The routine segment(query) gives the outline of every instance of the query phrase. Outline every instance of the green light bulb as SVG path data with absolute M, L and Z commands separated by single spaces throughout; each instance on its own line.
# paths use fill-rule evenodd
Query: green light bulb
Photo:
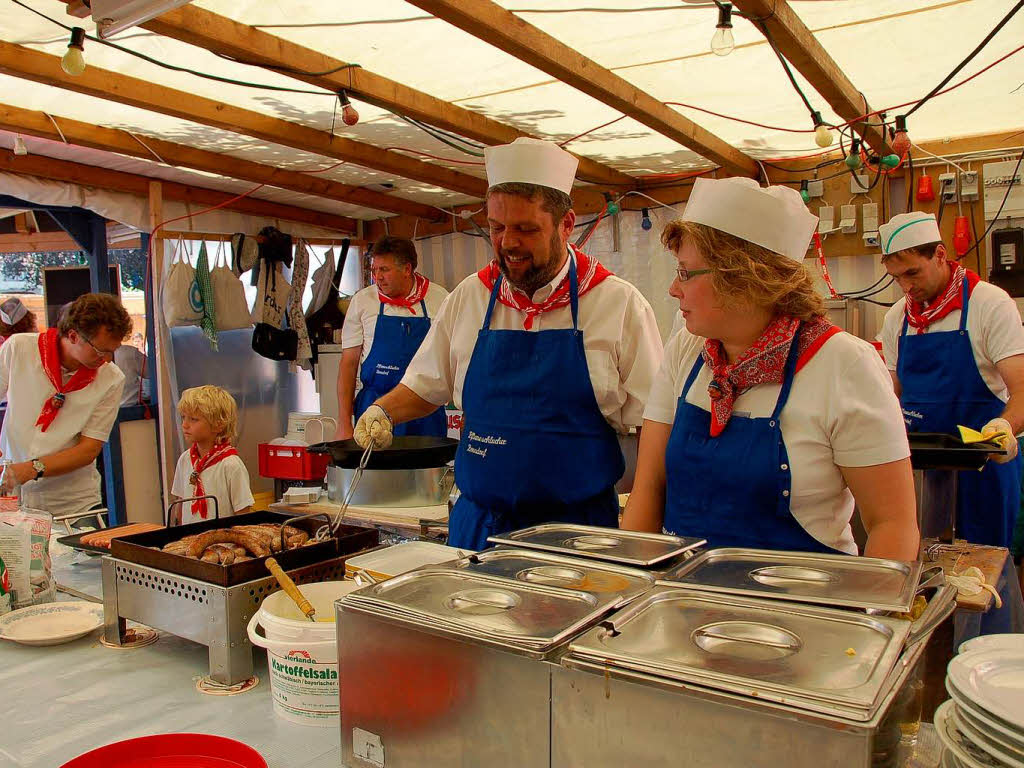
M 898 166 L 900 162 L 900 156 L 896 154 L 890 154 L 882 157 L 881 160 L 881 164 L 888 168 L 894 168 Z

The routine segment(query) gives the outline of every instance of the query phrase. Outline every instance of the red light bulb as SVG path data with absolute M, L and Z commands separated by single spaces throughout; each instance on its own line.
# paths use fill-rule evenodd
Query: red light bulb
M 349 126 L 353 126 L 357 124 L 359 120 L 359 114 L 350 101 L 345 91 L 340 91 L 338 95 L 339 100 L 342 107 L 342 118 L 344 123 Z

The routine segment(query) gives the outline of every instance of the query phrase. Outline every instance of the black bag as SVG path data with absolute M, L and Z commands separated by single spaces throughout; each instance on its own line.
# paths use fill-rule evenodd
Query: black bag
M 261 356 L 277 361 L 293 361 L 297 358 L 298 336 L 296 331 L 290 328 L 280 329 L 265 323 L 257 323 L 254 328 L 252 339 L 252 349 Z
M 317 349 L 320 344 L 334 344 L 334 331 L 343 327 L 345 315 L 338 305 L 339 295 L 339 287 L 350 245 L 350 239 L 343 239 L 338 263 L 326 303 L 319 309 L 306 318 L 307 332 L 310 340 L 312 351 L 312 363 L 316 364 L 318 357 Z

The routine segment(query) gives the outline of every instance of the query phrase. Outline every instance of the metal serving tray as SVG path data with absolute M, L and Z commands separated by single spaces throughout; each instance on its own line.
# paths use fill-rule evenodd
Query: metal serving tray
M 989 454 L 1005 454 L 1006 452 L 998 443 L 986 442 L 965 445 L 959 437 L 944 433 L 908 433 L 912 465 L 913 469 L 949 469 L 956 470 L 979 469 L 986 463 Z
M 615 596 L 614 607 L 620 607 L 655 586 L 655 575 L 638 569 L 582 559 L 565 557 L 551 553 L 510 548 L 498 548 L 483 551 L 445 564 L 446 568 L 491 575 L 523 582 L 577 590 L 601 596 Z
M 908 621 L 839 610 L 660 587 L 569 644 L 569 652 L 573 657 L 781 703 L 799 702 L 803 708 L 831 713 L 837 709 L 870 712 L 903 649 L 911 625 Z
M 193 559 L 163 551 L 161 547 L 184 536 L 237 525 L 252 525 L 267 522 L 278 524 L 288 523 L 302 529 L 312 536 L 326 523 L 323 517 L 295 520 L 293 515 L 271 511 L 254 512 L 137 534 L 112 540 L 110 553 L 114 557 L 148 567 L 222 586 L 230 586 L 266 577 L 265 558 L 258 558 L 226 566 Z M 373 547 L 380 541 L 376 530 L 341 524 L 335 536 L 318 543 L 282 552 L 277 552 L 272 555 L 285 571 Z
M 706 544 L 707 540 L 608 528 L 560 523 L 549 523 L 522 529 L 497 536 L 489 537 L 488 541 L 495 544 L 559 553 L 566 556 L 587 558 L 640 567 L 650 567 Z
M 697 590 L 818 604 L 828 606 L 907 612 L 913 602 L 922 567 L 920 562 L 910 563 L 884 559 L 738 548 L 709 549 L 695 557 L 673 576 L 657 583 Z

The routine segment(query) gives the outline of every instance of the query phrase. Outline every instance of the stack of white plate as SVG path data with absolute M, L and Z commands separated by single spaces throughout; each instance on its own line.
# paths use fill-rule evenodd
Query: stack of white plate
M 935 728 L 945 748 L 942 764 L 944 768 L 1024 768 L 1024 634 L 981 636 L 965 643 L 947 668 L 946 687 L 952 698 L 941 705 L 935 713 Z

